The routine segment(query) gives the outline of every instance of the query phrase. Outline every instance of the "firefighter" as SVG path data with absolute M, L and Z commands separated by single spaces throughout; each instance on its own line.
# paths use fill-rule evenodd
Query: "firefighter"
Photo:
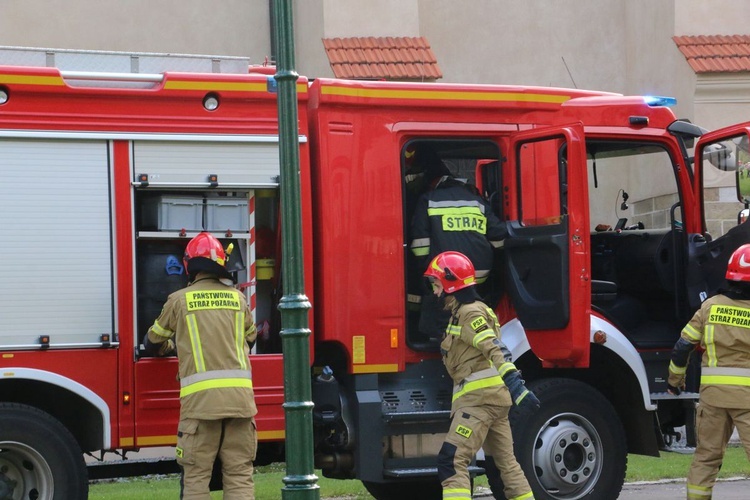
M 254 416 L 257 412 L 254 398 L 250 365 L 248 357 L 249 349 L 256 337 L 256 329 L 244 295 L 237 290 L 226 267 L 227 255 L 220 242 L 209 233 L 203 232 L 192 239 L 185 248 L 184 263 L 190 281 L 187 287 L 172 293 L 168 298 L 160 315 L 149 329 L 145 342 L 148 351 L 166 355 L 174 345 L 178 357 L 180 388 L 180 420 L 178 426 L 176 456 L 182 470 L 180 498 L 187 500 L 210 500 L 209 487 L 214 461 L 218 455 L 222 465 L 224 500 L 246 500 L 254 498 L 253 467 L 257 444 Z
M 429 281 L 435 295 L 441 298 L 450 314 L 450 321 L 440 346 L 445 366 L 454 383 L 451 412 L 451 424 L 438 456 L 438 473 L 443 489 L 443 499 L 460 500 L 472 498 L 468 466 L 479 449 L 483 447 L 487 459 L 492 459 L 500 472 L 504 487 L 504 495 L 510 500 L 533 499 L 533 493 L 514 455 L 513 441 L 508 416 L 512 404 L 538 408 L 540 403 L 534 394 L 528 390 L 512 360 L 511 354 L 500 338 L 500 327 L 494 312 L 480 300 L 476 291 L 474 267 L 468 257 L 458 252 L 440 253 L 432 260 L 424 274 Z
M 419 268 L 424 269 L 435 256 L 445 251 L 455 251 L 467 255 L 476 270 L 476 282 L 480 285 L 486 281 L 493 266 L 494 250 L 502 248 L 507 232 L 505 224 L 496 216 L 485 199 L 472 186 L 452 176 L 441 160 L 427 167 L 424 176 L 430 190 L 421 196 L 416 206 L 411 228 L 411 250 L 419 262 Z M 448 319 L 430 291 L 423 292 L 419 331 L 431 338 L 440 339 Z
M 734 428 L 736 427 L 746 452 L 750 459 L 750 243 L 737 248 L 730 258 L 726 274 L 729 286 L 704 302 L 683 330 L 672 352 L 669 369 L 668 392 L 678 396 L 685 385 L 685 376 L 690 354 L 700 344 L 703 349 L 699 402 L 697 410 L 697 446 L 687 479 L 687 499 L 711 500 L 714 483 L 721 466 L 725 450 Z

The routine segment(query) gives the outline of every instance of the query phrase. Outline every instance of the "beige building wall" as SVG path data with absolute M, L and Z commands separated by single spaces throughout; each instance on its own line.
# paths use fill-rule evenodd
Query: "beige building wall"
M 3 0 L 0 18 L 0 45 L 94 50 L 247 56 L 260 62 L 271 53 L 269 1 L 265 0 L 59 0 Z
M 746 0 L 677 0 L 675 7 L 675 35 L 723 35 L 746 34 L 748 30 L 748 23 L 750 19 L 750 3 Z

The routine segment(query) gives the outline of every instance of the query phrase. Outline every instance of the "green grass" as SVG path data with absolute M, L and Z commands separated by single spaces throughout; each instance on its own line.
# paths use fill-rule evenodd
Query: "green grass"
M 145 498 L 152 500 L 172 500 L 179 495 L 179 480 L 177 475 L 169 475 L 91 483 L 89 500 L 141 500 Z M 653 481 L 661 479 L 681 479 L 686 477 L 693 456 L 674 453 L 663 453 L 660 458 L 629 455 L 626 482 L 645 481 Z M 285 469 L 283 464 L 274 464 L 258 468 L 255 475 L 256 497 L 265 500 L 280 500 Z M 354 500 L 371 498 L 358 480 L 334 480 L 325 478 L 316 470 L 322 499 L 343 498 Z M 719 478 L 738 477 L 750 477 L 748 461 L 743 448 L 734 446 L 728 448 Z M 477 477 L 474 485 L 487 487 L 486 477 Z M 222 492 L 215 492 L 211 494 L 214 500 L 222 499 Z
M 650 481 L 662 479 L 668 479 L 685 478 L 692 461 L 693 455 L 686 455 L 675 453 L 666 453 L 662 452 L 661 457 L 648 457 L 637 455 L 628 455 L 628 469 L 625 482 Z M 743 448 L 736 446 L 729 446 L 725 455 L 722 467 L 719 474 L 719 478 L 740 477 L 750 477 L 750 468 L 748 464 L 748 459 Z
M 89 500 L 142 500 L 146 498 L 150 500 L 173 500 L 179 496 L 179 475 L 162 475 L 104 481 L 90 484 Z M 254 477 L 257 498 L 265 500 L 280 500 L 285 472 L 285 464 L 274 464 L 257 468 Z M 353 480 L 335 480 L 322 477 L 319 470 L 315 472 L 318 476 L 318 484 L 321 490 L 321 498 L 371 499 L 360 482 Z M 218 500 L 223 498 L 222 492 L 212 492 L 212 500 Z

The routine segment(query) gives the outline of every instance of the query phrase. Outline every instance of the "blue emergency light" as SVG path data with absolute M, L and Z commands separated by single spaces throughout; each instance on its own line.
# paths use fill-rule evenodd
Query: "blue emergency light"
M 645 103 L 650 106 L 667 106 L 667 107 L 676 105 L 677 101 L 675 97 L 653 96 L 645 96 L 644 99 Z

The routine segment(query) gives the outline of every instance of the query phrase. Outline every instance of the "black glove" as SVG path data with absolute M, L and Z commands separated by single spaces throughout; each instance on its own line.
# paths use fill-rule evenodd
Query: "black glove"
M 667 391 L 670 394 L 675 396 L 679 396 L 680 395 L 682 391 L 680 387 L 673 386 L 668 384 Z
M 505 375 L 504 379 L 503 379 L 510 392 L 514 404 L 520 408 L 528 408 L 532 411 L 537 411 L 540 407 L 540 402 L 533 392 L 532 392 L 525 387 L 525 382 L 521 377 L 520 372 L 514 370 Z

